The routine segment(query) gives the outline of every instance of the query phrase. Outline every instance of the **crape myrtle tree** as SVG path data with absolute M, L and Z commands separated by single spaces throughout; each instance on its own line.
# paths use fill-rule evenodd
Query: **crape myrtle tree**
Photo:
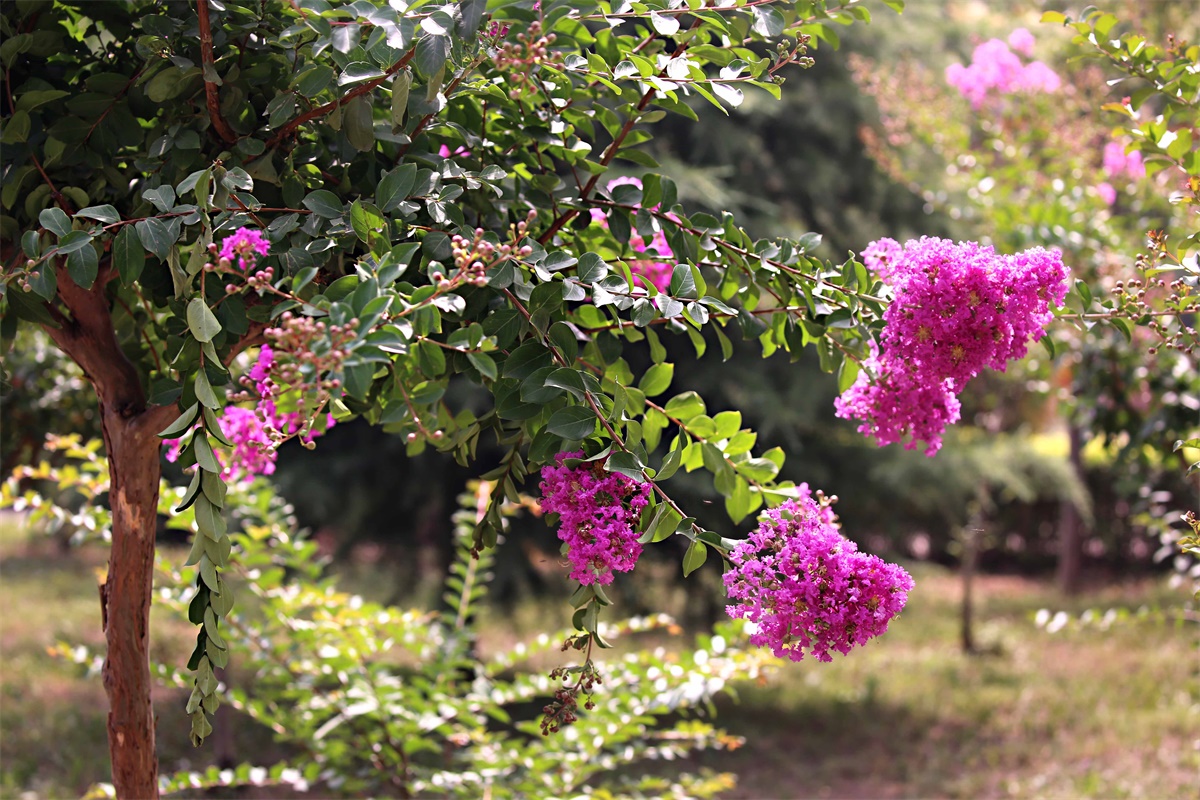
M 858 2 L 610 3 L 421 4 L 303 0 L 249 4 L 20 2 L 6 5 L 3 17 L 3 334 L 10 340 L 20 324 L 40 325 L 95 386 L 111 483 L 112 551 L 101 594 L 107 654 L 103 672 L 115 789 L 124 798 L 158 794 L 147 648 L 157 501 L 163 440 L 193 479 L 176 513 L 193 521 L 196 586 L 188 617 L 199 626 L 189 711 L 196 743 L 210 732 L 219 670 L 228 663 L 220 622 L 234 601 L 221 573 L 230 555 L 225 482 L 271 469 L 274 447 L 291 436 L 309 442 L 337 420 L 359 415 L 407 439 L 411 454 L 433 446 L 469 464 L 481 437 L 495 437 L 508 453 L 489 477 L 501 488 L 473 534 L 478 549 L 495 545 L 503 497 L 514 498 L 533 466 L 553 465 L 578 578 L 575 648 L 585 653 L 547 713 L 548 729 L 571 719 L 575 696 L 597 678 L 588 666 L 611 569 L 628 569 L 641 542 L 679 535 L 690 539 L 685 572 L 736 545 L 698 526 L 661 483 L 681 467 L 709 470 L 733 520 L 790 501 L 776 527 L 809 529 L 855 570 L 861 602 L 849 600 L 847 581 L 828 588 L 840 620 L 808 635 L 784 622 L 766 641 L 798 658 L 807 647 L 844 650 L 879 631 L 902 604 L 909 579 L 833 540 L 827 499 L 775 479 L 784 454 L 759 451 L 736 411 L 709 417 L 702 399 L 689 391 L 665 399 L 675 368 L 664 361 L 660 335 L 681 335 L 704 347 L 703 329 L 760 339 L 765 354 L 816 345 L 826 366 L 854 379 L 855 360 L 885 307 L 862 264 L 827 264 L 807 256 L 817 240 L 754 242 L 730 218 L 687 214 L 664 175 L 616 185 L 604 175 L 617 160 L 654 169 L 642 150 L 648 126 L 668 113 L 694 117 L 689 101 L 735 106 L 749 89 L 778 94 L 786 69 L 809 64 L 805 44 L 822 26 L 870 18 Z M 442 401 L 451 381 L 479 384 L 494 400 L 479 416 Z M 591 533 L 571 500 L 588 480 L 587 502 L 609 525 Z M 647 346 L 655 365 L 634 376 L 621 353 Z M 747 614 L 771 616 L 763 598 L 746 588 Z
M 1037 248 L 1009 257 L 977 244 L 936 240 L 876 243 L 858 260 L 833 265 L 811 256 L 818 237 L 756 242 L 728 215 L 691 214 L 641 146 L 654 122 L 672 113 L 695 119 L 692 102 L 735 107 L 749 90 L 779 94 L 786 70 L 811 64 L 806 48 L 814 36 L 832 41 L 828 26 L 871 17 L 860 3 L 784 2 L 421 4 L 304 0 L 237 4 L 14 2 L 3 15 L 3 334 L 27 323 L 43 328 L 95 386 L 109 475 L 113 551 L 100 594 L 108 649 L 104 667 L 115 790 L 124 798 L 158 794 L 147 642 L 161 452 L 190 470 L 191 482 L 173 513 L 194 527 L 189 618 L 198 628 L 188 705 L 195 743 L 207 736 L 229 650 L 221 628 L 234 600 L 223 573 L 230 559 L 228 484 L 273 471 L 275 447 L 293 437 L 308 444 L 336 422 L 358 415 L 405 439 L 412 455 L 432 446 L 469 465 L 484 438 L 504 447 L 501 465 L 482 476 L 497 485 L 472 532 L 477 551 L 496 545 L 503 503 L 536 482 L 578 583 L 570 648 L 583 663 L 554 670 L 560 687 L 545 708 L 544 733 L 570 723 L 600 677 L 591 659 L 613 572 L 632 570 L 644 545 L 676 535 L 689 540 L 682 571 L 695 571 L 713 549 L 726 559 L 730 613 L 756 624 L 750 640 L 784 657 L 828 659 L 882 632 L 904 603 L 912 579 L 840 537 L 828 496 L 776 479 L 784 453 L 760 447 L 735 410 L 713 415 L 666 359 L 662 336 L 686 336 L 702 352 L 710 334 L 728 357 L 731 335 L 759 341 L 764 356 L 813 346 L 845 391 L 838 408 L 878 440 L 937 451 L 943 429 L 959 417 L 958 393 L 975 374 L 1022 356 L 1067 294 L 1066 271 L 1059 254 Z M 671 498 L 666 481 L 680 469 L 708 471 L 734 523 L 767 506 L 756 532 L 735 542 L 704 528 Z M 492 400 L 481 414 L 452 403 L 451 385 L 475 385 Z M 605 176 L 617 161 L 648 169 L 639 181 Z M 652 366 L 635 376 L 625 356 L 634 347 L 648 352 Z

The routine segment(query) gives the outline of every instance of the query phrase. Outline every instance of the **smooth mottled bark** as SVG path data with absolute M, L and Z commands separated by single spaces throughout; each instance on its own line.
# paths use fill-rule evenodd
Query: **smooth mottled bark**
M 158 429 L 151 420 L 161 416 L 146 412 L 128 419 L 102 405 L 104 439 L 108 454 L 111 482 L 110 497 L 113 519 L 113 540 L 107 576 L 100 588 L 107 650 L 102 679 L 111 705 L 107 724 L 114 785 L 119 798 L 154 798 L 158 797 L 154 715 L 151 700 L 151 674 L 149 664 L 149 614 L 151 602 L 156 523 L 160 471 Z
M 52 310 L 58 324 L 46 330 L 58 346 L 81 367 L 97 394 L 110 474 L 109 500 L 112 512 L 112 545 L 107 574 L 100 591 L 107 652 L 102 679 L 109 700 L 108 733 L 114 785 L 118 798 L 158 798 L 157 763 L 149 661 L 149 624 L 160 469 L 158 431 L 166 427 L 178 412 L 172 407 L 148 406 L 139 374 L 121 348 L 114 331 L 105 286 L 113 274 L 107 263 L 92 287 L 86 290 L 75 284 L 62 266 L 57 270 L 60 306 Z

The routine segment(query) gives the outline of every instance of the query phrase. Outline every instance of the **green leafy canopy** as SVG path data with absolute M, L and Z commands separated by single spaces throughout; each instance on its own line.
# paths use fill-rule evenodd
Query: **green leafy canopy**
M 836 43 L 833 27 L 869 17 L 858 2 L 797 1 L 747 4 L 560 2 L 412 4 L 374 0 L 191 4 L 138 1 L 68 6 L 52 2 L 10 3 L 0 18 L 0 62 L 13 107 L 3 133 L 5 156 L 0 233 L 6 245 L 0 333 L 10 340 L 19 322 L 55 329 L 73 325 L 82 308 L 102 309 L 150 404 L 186 408 L 162 436 L 182 439 L 181 459 L 198 467 L 178 509 L 193 516 L 196 591 L 188 615 L 199 626 L 192 700 L 193 739 L 205 737 L 216 701 L 214 671 L 229 661 L 222 621 L 232 602 L 222 576 L 230 551 L 217 415 L 236 386 L 237 354 L 267 341 L 288 314 L 324 324 L 326 334 L 309 342 L 324 366 L 303 385 L 337 388 L 290 401 L 308 419 L 362 417 L 408 439 L 410 454 L 432 446 L 470 464 L 483 436 L 506 446 L 494 499 L 473 530 L 476 548 L 496 544 L 502 498 L 514 498 L 530 472 L 566 448 L 580 448 L 607 467 L 655 484 L 646 530 L 690 538 L 684 571 L 696 570 L 722 538 L 695 525 L 660 483 L 679 469 L 708 471 L 735 522 L 794 493 L 792 485 L 776 481 L 783 452 L 754 452 L 755 437 L 734 413 L 711 415 L 663 353 L 661 335 L 685 336 L 703 353 L 711 332 L 728 358 L 732 335 L 760 341 L 764 356 L 816 346 L 828 371 L 861 354 L 880 321 L 882 288 L 854 261 L 834 265 L 812 257 L 820 237 L 753 241 L 729 215 L 690 214 L 643 145 L 656 121 L 671 113 L 693 119 L 695 102 L 727 109 L 755 89 L 777 96 L 788 70 L 807 66 L 810 38 Z M 243 226 L 263 231 L 271 246 L 254 277 L 217 261 L 211 250 Z M 662 291 L 635 283 L 639 244 L 658 235 L 671 244 L 672 278 Z M 450 382 L 475 384 L 490 401 L 472 410 L 444 400 Z M 655 366 L 635 376 L 626 354 L 646 345 Z M 641 172 L 641 190 L 607 191 L 612 176 Z M 584 613 L 584 635 L 596 636 L 596 613 Z

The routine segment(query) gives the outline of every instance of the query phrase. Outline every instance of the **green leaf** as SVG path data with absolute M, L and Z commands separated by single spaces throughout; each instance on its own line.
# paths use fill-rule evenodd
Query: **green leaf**
M 646 480 L 643 471 L 644 466 L 634 454 L 626 452 L 617 452 L 610 455 L 605 464 L 605 470 L 618 473 L 640 482 Z
M 327 88 L 333 79 L 334 73 L 332 68 L 324 64 L 311 67 L 299 75 L 295 85 L 297 90 L 303 95 L 310 98 L 315 96 Z
M 84 231 L 70 231 L 59 239 L 57 249 L 60 255 L 66 255 L 80 250 L 91 242 L 92 234 Z
M 196 471 L 200 476 L 201 488 L 205 496 L 211 504 L 219 508 L 224 508 L 227 491 L 227 487 L 219 474 L 201 470 Z
M 339 217 L 343 214 L 344 207 L 340 199 L 331 191 L 320 189 L 308 194 L 302 202 L 304 206 L 318 216 L 328 219 Z
M 581 406 L 571 406 L 559 410 L 551 416 L 546 426 L 547 431 L 566 440 L 577 441 L 587 438 L 596 430 L 596 417 L 593 411 L 589 408 Z
M 99 259 L 96 251 L 90 242 L 90 236 L 82 247 L 73 251 L 68 254 L 66 264 L 68 273 L 73 281 L 81 288 L 86 290 L 91 288 L 98 274 Z
M 732 521 L 736 524 L 741 522 L 754 508 L 754 499 L 761 495 L 752 495 L 747 481 L 740 477 L 734 479 L 733 491 L 726 499 L 725 504 L 727 513 Z
M 53 299 L 57 292 L 57 275 L 53 265 L 48 260 L 37 267 L 30 275 L 28 281 L 30 286 L 37 295 L 48 301 Z
M 673 363 L 661 363 L 652 365 L 646 372 L 637 386 L 648 397 L 654 397 L 663 393 L 668 389 L 673 378 L 674 368 Z
M 467 354 L 468 360 L 480 373 L 484 377 L 490 380 L 496 380 L 498 376 L 497 369 L 495 362 L 490 356 L 484 353 L 472 353 Z
M 382 212 L 388 213 L 396 209 L 409 195 L 415 184 L 417 173 L 416 164 L 406 163 L 384 174 L 376 189 L 376 200 Z
M 213 504 L 205 493 L 197 498 L 194 508 L 194 516 L 199 532 L 215 541 L 225 535 L 226 529 L 226 522 L 220 508 Z M 206 474 L 215 475 L 206 471 L 202 471 Z
M 449 54 L 450 42 L 449 37 L 441 35 L 428 35 L 423 37 L 418 41 L 413 62 L 420 74 L 427 79 L 437 75 L 444 67 Z
M 431 378 L 439 377 L 445 372 L 446 366 L 445 356 L 441 347 L 427 340 L 417 343 L 417 362 L 422 373 Z
M 412 83 L 412 73 L 406 68 L 396 74 L 392 84 L 391 105 L 391 119 L 395 129 L 403 125 L 408 103 L 409 96 Z
M 680 23 L 677 15 L 669 15 L 657 13 L 652 11 L 650 15 L 651 24 L 657 33 L 664 36 L 671 36 L 678 32 L 680 28 Z
M 234 602 L 234 598 L 233 591 L 225 581 L 219 579 L 219 584 L 221 588 L 220 593 L 214 593 L 210 599 L 210 603 L 213 613 L 221 617 L 227 616 L 232 609 Z
M 346 65 L 338 79 L 339 86 L 344 86 L 350 84 L 381 77 L 385 74 L 377 67 L 369 63 L 361 61 L 355 61 Z
M 358 152 L 368 152 L 374 149 L 376 143 L 371 102 L 363 94 L 354 98 L 344 106 L 343 128 L 349 142 Z
M 105 205 L 93 206 L 82 209 L 76 212 L 75 216 L 99 221 L 103 223 L 114 223 L 120 221 L 120 216 L 116 209 L 112 205 L 106 204 Z
M 350 222 L 356 236 L 365 244 L 370 244 L 370 236 L 372 232 L 379 233 L 387 225 L 387 221 L 373 204 L 364 203 L 360 200 L 355 200 L 351 207 Z
M 204 301 L 197 296 L 189 302 L 186 314 L 189 329 L 195 339 L 201 343 L 211 341 L 222 329 L 220 323 Z
M 576 275 L 581 282 L 588 284 L 601 280 L 609 274 L 609 265 L 597 254 L 589 251 L 580 256 L 576 269 Z
M 705 412 L 705 404 L 702 398 L 694 391 L 689 391 L 672 398 L 667 404 L 664 409 L 667 415 L 685 424 L 693 418 Z
M 684 518 L 672 508 L 664 503 L 661 507 L 666 509 L 660 518 L 656 515 L 657 522 L 650 529 L 652 542 L 663 541 L 681 530 L 686 530 L 694 520 L 690 518 Z
M 161 259 L 166 260 L 174 241 L 166 224 L 157 218 L 151 217 L 137 222 L 135 227 L 143 246 Z
M 215 567 L 212 561 L 208 557 L 206 553 L 200 560 L 199 565 L 201 577 L 205 585 L 212 591 L 217 591 L 219 587 L 217 575 Z
M 660 482 L 668 479 L 674 475 L 682 463 L 682 451 L 679 449 L 674 449 L 668 453 L 664 459 L 660 468 L 655 476 L 655 481 Z
M 577 370 L 565 367 L 552 370 L 544 379 L 546 386 L 564 389 L 578 399 L 583 399 L 586 392 L 583 380 Z
M 367 363 L 344 368 L 344 382 L 347 393 L 353 398 L 365 401 L 371 388 L 374 371 L 374 364 Z
M 60 209 L 55 207 L 50 207 L 42 210 L 39 215 L 40 225 L 60 237 L 64 237 L 73 231 L 70 219 L 65 212 Z
M 210 472 L 220 473 L 221 469 L 206 435 L 203 430 L 198 430 L 193 434 L 192 441 L 193 447 L 196 457 L 196 462 L 201 468 Z
M 125 286 L 131 286 L 141 275 L 145 262 L 145 250 L 139 237 L 132 226 L 127 225 L 122 228 L 115 238 L 112 247 L 112 258 L 121 280 Z
M 704 564 L 707 558 L 707 546 L 698 540 L 693 540 L 684 556 L 683 563 L 683 575 L 686 577 Z
M 529 341 L 516 348 L 503 363 L 503 375 L 507 378 L 525 379 L 536 370 L 551 365 L 553 360 L 552 356 L 549 350 L 538 342 Z
M 194 386 L 196 397 L 200 404 L 209 409 L 220 409 L 222 405 L 211 385 L 205 369 L 202 366 L 197 372 L 194 381 Z
M 177 438 L 189 429 L 195 421 L 199 412 L 199 405 L 194 403 L 173 422 L 165 429 L 157 434 L 160 438 L 169 439 Z
M 0 132 L 0 144 L 18 144 L 26 142 L 30 134 L 32 125 L 30 114 L 24 110 L 18 110 L 7 120 L 2 132 Z

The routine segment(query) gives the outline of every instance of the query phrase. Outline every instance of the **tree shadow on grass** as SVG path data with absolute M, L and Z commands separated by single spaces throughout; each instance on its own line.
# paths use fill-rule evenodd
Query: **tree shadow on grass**
M 708 768 L 732 771 L 739 776 L 738 787 L 729 798 L 881 798 L 945 796 L 964 770 L 964 758 L 978 732 L 969 724 L 919 712 L 907 707 L 877 701 L 869 684 L 859 699 L 841 699 L 826 697 L 773 704 L 770 688 L 743 692 L 742 702 L 721 701 L 717 723 L 731 734 L 746 737 L 746 745 L 736 750 L 701 756 L 696 763 Z

